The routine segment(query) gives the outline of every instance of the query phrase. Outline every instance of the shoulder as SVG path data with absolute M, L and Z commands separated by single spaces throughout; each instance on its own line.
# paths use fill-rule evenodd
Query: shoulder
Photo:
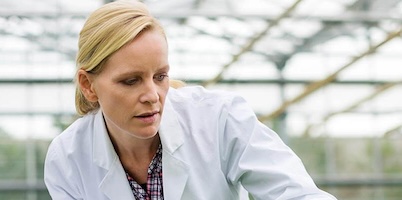
M 214 124 L 218 127 L 225 127 L 229 125 L 248 127 L 250 125 L 258 121 L 256 116 L 252 108 L 244 98 L 237 94 L 232 92 L 216 90 L 210 90 L 197 86 L 195 87 L 186 87 L 171 90 L 168 95 L 169 103 L 175 112 L 180 121 L 185 122 L 183 126 L 190 126 L 186 124 L 196 125 L 198 127 L 207 127 L 212 128 Z M 248 125 L 244 126 L 244 124 Z
M 201 86 L 185 86 L 187 87 L 182 87 L 178 89 L 170 88 L 168 95 L 169 100 L 174 104 L 178 104 L 183 105 L 190 104 L 193 106 L 197 105 L 200 106 L 223 106 L 229 104 L 238 99 L 244 99 L 239 95 L 232 92 L 221 90 L 213 90 L 207 89 Z
M 80 190 L 84 187 L 81 180 L 88 176 L 90 169 L 91 155 L 92 148 L 90 147 L 93 136 L 92 130 L 94 126 L 93 124 L 96 114 L 88 114 L 83 117 L 78 119 L 59 135 L 53 139 L 48 149 L 45 161 L 44 170 L 44 179 L 50 194 L 57 199 L 69 197 L 72 199 L 82 199 Z
M 233 115 L 249 114 L 248 115 L 254 116 L 255 114 L 252 108 L 248 102 L 240 95 L 236 93 L 228 91 L 222 90 L 210 90 L 200 86 L 189 86 L 176 89 L 171 88 L 168 94 L 168 98 L 174 108 L 177 110 L 196 112 L 197 111 L 204 113 L 210 111 L 208 114 L 216 113 L 221 115 L 225 113 L 230 113 Z
M 82 183 L 78 181 L 84 175 L 90 173 L 82 173 L 83 171 L 87 172 L 90 168 L 91 157 L 92 153 L 92 149 L 91 145 L 93 138 L 92 128 L 95 115 L 91 114 L 87 114 L 87 115 L 77 120 L 59 135 L 53 139 L 49 146 L 45 160 L 44 171 L 44 176 L 45 182 L 49 190 L 52 190 L 53 195 L 56 194 L 57 187 L 62 187 L 70 192 L 72 192 L 76 195 L 78 195 L 78 191 L 77 186 Z
M 75 121 L 59 135 L 54 138 L 49 146 L 48 151 L 47 159 L 52 159 L 53 154 L 53 159 L 57 159 L 54 156 L 58 155 L 58 159 L 62 159 L 70 156 L 68 155 L 74 154 L 80 152 L 80 148 L 84 148 L 90 140 L 91 135 L 90 133 L 92 129 L 94 121 L 95 114 L 88 114 L 80 118 Z M 80 153 L 85 152 L 84 150 Z

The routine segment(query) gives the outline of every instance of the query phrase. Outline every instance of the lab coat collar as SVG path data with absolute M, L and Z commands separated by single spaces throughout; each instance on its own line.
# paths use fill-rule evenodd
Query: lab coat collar
M 99 166 L 107 170 L 109 170 L 111 166 L 111 165 L 115 159 L 119 159 L 115 151 L 112 143 L 107 132 L 107 129 L 104 120 L 102 111 L 98 110 L 94 115 L 95 115 L 95 117 L 93 125 L 93 135 L 94 133 L 93 142 L 93 162 Z
M 189 173 L 189 165 L 179 159 L 178 152 L 179 148 L 183 145 L 184 141 L 184 134 L 177 117 L 179 116 L 174 109 L 171 102 L 169 98 L 166 98 L 162 120 L 160 129 L 159 134 L 161 139 L 163 150 L 162 156 L 163 174 L 163 190 L 165 199 L 181 199 L 188 179 Z
M 100 190 L 110 199 L 123 199 L 134 200 L 134 195 L 133 197 L 132 191 L 127 181 L 127 177 L 118 157 L 115 151 L 112 143 L 109 137 L 104 121 L 102 112 L 99 110 L 95 115 L 93 126 L 93 162 L 100 167 L 104 168 L 106 173 L 102 181 L 99 186 Z
M 160 127 L 159 131 L 159 135 L 161 139 L 163 150 L 168 152 L 172 154 L 183 144 L 184 140 L 184 134 L 177 117 L 177 113 L 175 111 L 169 98 L 166 98 Z

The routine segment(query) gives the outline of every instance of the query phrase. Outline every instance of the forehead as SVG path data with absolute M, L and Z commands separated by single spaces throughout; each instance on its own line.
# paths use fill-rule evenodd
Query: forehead
M 156 68 L 165 67 L 168 63 L 168 53 L 167 42 L 164 35 L 160 31 L 152 30 L 145 31 L 140 34 L 133 40 L 128 43 L 109 57 L 109 58 L 105 63 L 103 71 L 112 69 L 123 68 L 130 68 L 126 70 L 142 67 L 140 68 Z

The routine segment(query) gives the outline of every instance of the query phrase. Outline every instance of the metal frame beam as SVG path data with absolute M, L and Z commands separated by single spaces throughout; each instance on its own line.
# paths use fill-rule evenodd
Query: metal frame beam
M 239 53 L 235 54 L 229 62 L 222 66 L 222 68 L 220 72 L 214 77 L 201 84 L 204 86 L 209 86 L 209 85 L 217 83 L 219 80 L 223 78 L 223 74 L 229 69 L 232 64 L 236 63 L 240 58 L 242 56 L 253 48 L 254 45 L 261 39 L 274 27 L 286 16 L 287 16 L 296 9 L 298 5 L 302 2 L 302 0 L 298 0 L 294 3 L 280 15 L 273 21 L 269 23 L 269 25 L 262 31 L 254 37 L 241 49 Z
M 350 105 L 339 111 L 331 113 L 323 117 L 322 121 L 318 124 L 312 124 L 308 125 L 303 133 L 304 136 L 308 136 L 310 132 L 310 130 L 314 127 L 325 123 L 332 117 L 336 115 L 349 112 L 355 109 L 362 104 L 366 102 L 371 100 L 379 95 L 395 86 L 396 86 L 402 83 L 402 82 L 389 82 L 391 83 L 386 83 L 376 88 L 377 89 L 367 96 L 352 103 Z
M 395 38 L 401 36 L 402 29 L 391 33 L 382 41 L 376 45 L 372 46 L 363 53 L 351 59 L 351 61 L 345 65 L 341 66 L 337 71 L 323 79 L 313 83 L 307 86 L 304 91 L 295 97 L 291 99 L 284 102 L 276 110 L 269 114 L 260 117 L 259 120 L 262 121 L 272 120 L 272 119 L 277 117 L 284 113 L 288 107 L 300 101 L 309 95 L 321 88 L 325 86 L 334 81 L 341 72 L 350 67 L 355 63 L 361 59 L 373 53 L 380 47 Z
M 315 82 L 315 80 L 299 79 L 222 79 L 217 82 L 217 84 L 259 84 L 263 85 L 270 84 L 299 84 L 308 85 Z M 0 79 L 0 85 L 9 84 L 21 84 L 25 85 L 34 84 L 74 84 L 73 80 L 68 78 L 62 79 Z M 350 85 L 379 85 L 393 83 L 389 81 L 375 80 L 335 80 L 331 82 L 331 84 Z M 183 81 L 189 84 L 201 84 L 206 80 L 200 79 L 187 79 Z
M 391 13 L 369 12 L 354 12 L 352 13 L 346 13 L 342 15 L 336 16 L 312 16 L 296 14 L 290 14 L 281 18 L 286 19 L 302 20 L 315 21 L 320 21 L 324 23 L 371 23 L 369 22 L 375 23 L 379 21 L 387 21 L 402 22 L 402 16 L 395 15 Z M 179 20 L 186 19 L 192 17 L 204 17 L 208 18 L 213 19 L 224 17 L 242 19 L 260 19 L 269 22 L 275 21 L 277 18 L 276 16 L 264 14 L 246 13 L 225 13 L 201 12 L 194 10 L 193 11 L 183 12 L 178 13 L 162 12 L 157 12 L 153 15 L 159 19 L 175 19 Z M 11 17 L 28 18 L 48 18 L 50 19 L 67 17 L 72 18 L 79 18 L 84 20 L 88 15 L 90 13 L 67 13 L 45 12 L 37 13 L 39 12 L 22 12 L 12 11 L 8 10 L 0 13 L 0 17 L 7 18 Z

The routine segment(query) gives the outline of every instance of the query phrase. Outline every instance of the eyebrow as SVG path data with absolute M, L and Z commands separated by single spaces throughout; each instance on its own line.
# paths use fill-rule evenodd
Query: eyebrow
M 142 75 L 145 73 L 141 71 L 126 71 L 128 72 L 124 72 L 118 75 L 118 77 L 123 77 L 137 75 Z M 162 71 L 168 71 L 170 69 L 170 65 L 166 65 L 156 70 L 157 72 Z
M 169 71 L 170 69 L 170 65 L 168 65 L 170 64 L 166 65 L 158 69 L 157 71 Z
M 165 66 L 160 69 L 166 70 L 170 70 L 170 65 L 169 64 Z

